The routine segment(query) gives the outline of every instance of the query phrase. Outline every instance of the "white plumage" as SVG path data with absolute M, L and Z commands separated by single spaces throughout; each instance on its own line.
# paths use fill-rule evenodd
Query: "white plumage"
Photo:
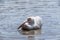
M 18 29 L 21 28 L 24 30 L 31 30 L 36 29 L 40 29 L 42 24 L 42 18 L 38 16 L 30 16 L 32 17 L 28 17 L 23 23 L 23 24 L 18 27 Z
M 42 22 L 42 18 L 38 16 L 34 16 L 30 17 L 27 18 L 31 18 L 34 22 L 34 24 L 33 25 L 28 23 L 25 23 L 25 25 L 26 25 L 31 29 L 36 28 L 34 29 L 39 28 L 41 28 Z

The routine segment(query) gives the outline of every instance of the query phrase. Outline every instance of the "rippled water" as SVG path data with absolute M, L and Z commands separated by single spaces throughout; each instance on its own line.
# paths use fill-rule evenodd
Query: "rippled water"
M 28 40 L 60 40 L 60 1 L 58 0 L 0 0 L 0 40 L 25 40 L 23 39 Z M 18 31 L 17 29 L 20 24 L 28 17 L 30 16 L 38 16 L 42 17 L 42 21 L 43 25 L 42 24 L 42 29 L 38 30 L 28 31 L 20 31 L 22 30 Z

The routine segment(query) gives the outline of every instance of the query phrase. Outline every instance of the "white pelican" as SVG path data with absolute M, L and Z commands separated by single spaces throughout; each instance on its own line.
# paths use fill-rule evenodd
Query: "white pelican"
M 19 26 L 18 29 L 21 28 L 24 30 L 33 30 L 40 29 L 42 24 L 42 18 L 38 16 L 31 16 L 33 17 L 28 17 L 26 21 L 23 23 L 21 23 L 23 24 Z

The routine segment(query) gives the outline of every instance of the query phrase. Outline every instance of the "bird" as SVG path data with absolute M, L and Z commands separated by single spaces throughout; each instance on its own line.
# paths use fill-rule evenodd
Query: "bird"
M 41 29 L 42 23 L 42 18 L 39 16 L 30 16 L 32 17 L 28 17 L 18 28 L 19 30 L 21 28 L 23 30 L 34 30 Z

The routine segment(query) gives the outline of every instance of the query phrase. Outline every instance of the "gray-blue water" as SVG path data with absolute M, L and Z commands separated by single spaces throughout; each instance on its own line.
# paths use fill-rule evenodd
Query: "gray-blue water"
M 0 40 L 60 40 L 60 0 L 0 0 Z M 38 16 L 42 17 L 42 24 L 43 22 L 42 29 L 40 30 L 32 31 L 26 32 L 28 31 L 18 31 L 17 29 L 22 22 L 28 17 L 30 16 Z

